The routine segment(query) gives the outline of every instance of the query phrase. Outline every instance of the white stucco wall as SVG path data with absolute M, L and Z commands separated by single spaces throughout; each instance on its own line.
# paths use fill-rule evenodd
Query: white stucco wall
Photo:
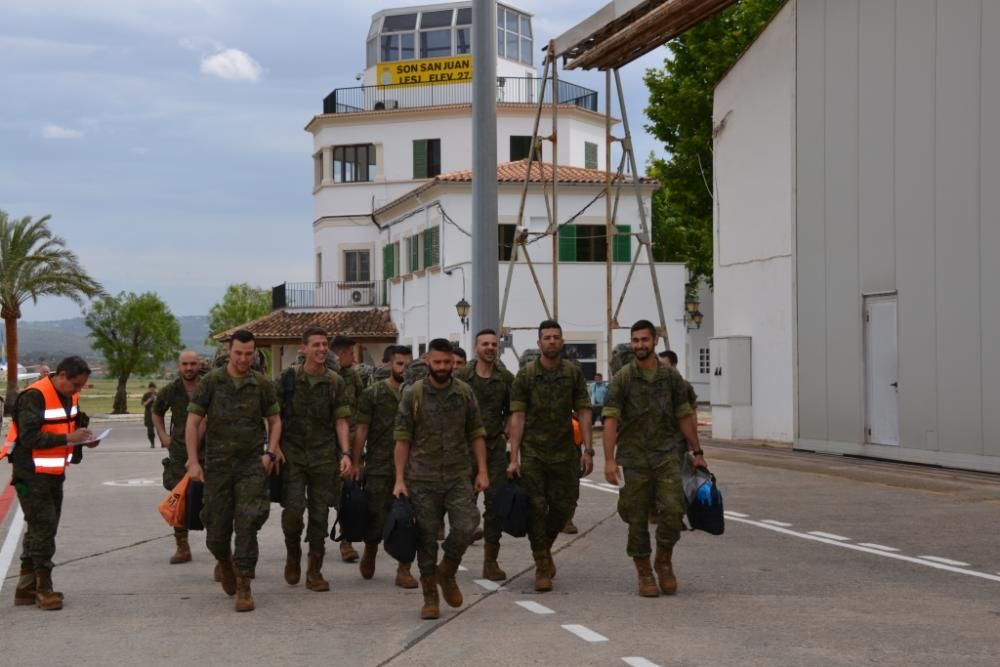
M 794 437 L 794 303 L 793 296 L 794 122 L 795 60 L 794 3 L 788 3 L 715 90 L 713 121 L 716 127 L 715 157 L 716 201 L 714 240 L 714 337 L 750 336 L 752 340 L 752 438 L 790 442 Z

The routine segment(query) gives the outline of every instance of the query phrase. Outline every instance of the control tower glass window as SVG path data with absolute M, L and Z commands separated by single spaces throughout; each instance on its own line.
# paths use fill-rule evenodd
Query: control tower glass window
M 499 56 L 527 65 L 533 65 L 533 42 L 530 17 L 498 4 L 497 9 L 497 47 Z

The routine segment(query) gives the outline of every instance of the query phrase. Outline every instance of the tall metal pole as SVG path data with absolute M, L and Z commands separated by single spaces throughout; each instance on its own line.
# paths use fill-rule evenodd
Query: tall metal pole
M 558 166 L 558 117 L 559 95 L 558 60 L 555 56 L 555 42 L 550 40 L 547 54 L 551 61 L 552 89 L 552 132 L 551 136 L 552 168 L 552 214 L 551 223 L 553 235 L 552 280 L 552 316 L 557 322 L 559 317 L 559 283 L 558 279 L 559 267 L 559 229 L 558 206 L 558 185 L 559 181 Z
M 474 332 L 487 328 L 496 328 L 499 323 L 499 261 L 497 247 L 498 234 L 497 173 L 496 66 L 497 61 L 496 0 L 472 0 L 472 56 L 473 62 L 472 147 L 473 151 L 472 172 L 472 229 L 471 324 Z
M 611 71 L 609 68 L 606 72 L 605 95 L 605 180 L 606 250 L 606 346 L 607 376 L 610 382 L 610 372 L 614 346 L 613 337 L 615 326 L 612 310 L 613 294 L 612 287 L 613 269 L 614 223 L 611 192 L 612 178 L 611 168 L 612 158 L 612 95 L 611 88 L 612 84 Z

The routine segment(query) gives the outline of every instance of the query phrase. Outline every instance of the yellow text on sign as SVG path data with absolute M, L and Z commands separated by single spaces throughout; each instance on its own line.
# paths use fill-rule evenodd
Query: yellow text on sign
M 468 82 L 472 81 L 472 59 L 470 55 L 453 57 L 385 63 L 378 64 L 378 86 L 400 85 L 421 86 Z

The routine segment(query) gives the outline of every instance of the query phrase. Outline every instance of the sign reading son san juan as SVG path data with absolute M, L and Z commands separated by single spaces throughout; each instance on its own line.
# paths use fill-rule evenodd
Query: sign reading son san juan
M 378 65 L 378 86 L 398 85 L 411 86 L 422 86 L 472 82 L 472 59 L 470 55 L 441 58 L 384 63 Z

